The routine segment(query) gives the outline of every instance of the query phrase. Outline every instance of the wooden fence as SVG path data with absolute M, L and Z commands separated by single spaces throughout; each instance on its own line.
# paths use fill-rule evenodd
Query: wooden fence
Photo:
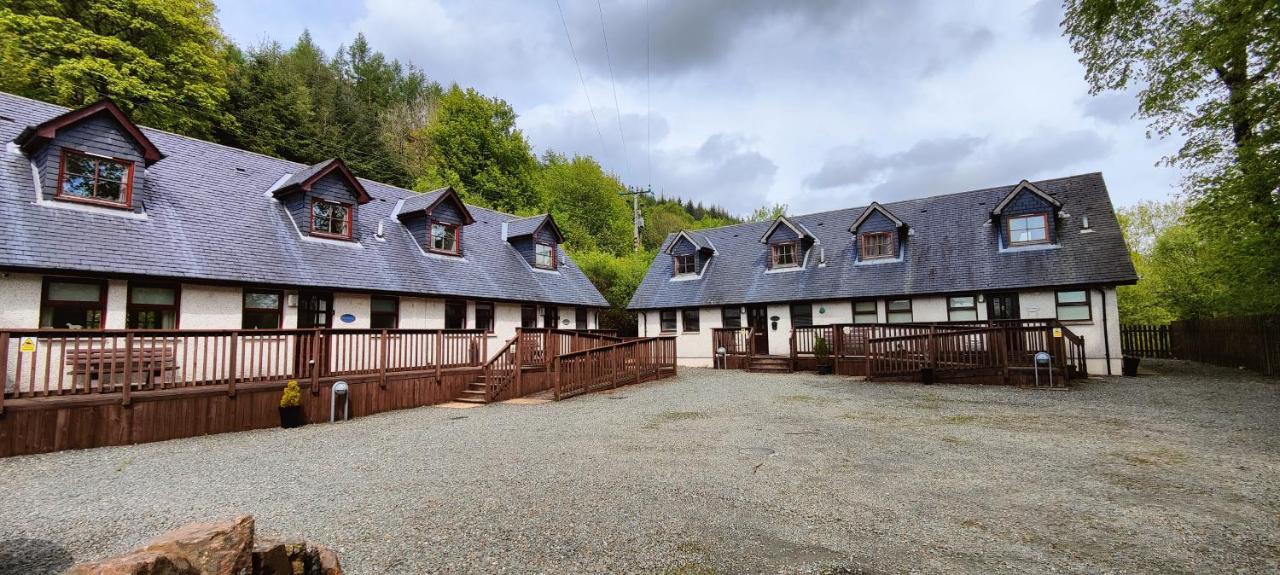
M 1155 358 L 1167 358 L 1172 357 L 1172 349 L 1169 326 L 1165 325 L 1122 324 L 1120 328 L 1122 353 L 1128 356 L 1133 356 Z
M 1241 367 L 1272 376 L 1280 374 L 1280 315 L 1271 314 L 1245 317 L 1201 319 L 1175 321 L 1168 327 L 1172 357 L 1228 367 Z
M 560 355 L 555 358 L 552 369 L 554 384 L 554 396 L 557 401 L 566 398 L 595 391 L 660 379 L 676 375 L 676 337 L 643 338 Z
M 921 379 L 927 371 L 938 381 L 980 378 L 988 382 L 1047 385 L 1052 369 L 1055 386 L 1065 385 L 1068 380 L 1087 377 L 1084 339 L 1056 322 L 998 322 L 985 327 L 930 326 L 925 333 L 870 338 L 867 343 L 866 374 L 871 379 Z M 1050 363 L 1042 367 L 1037 365 L 1035 354 L 1043 350 L 1050 354 Z

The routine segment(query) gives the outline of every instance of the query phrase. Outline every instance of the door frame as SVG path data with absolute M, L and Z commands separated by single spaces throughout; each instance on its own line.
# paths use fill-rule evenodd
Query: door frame
M 999 319 L 1020 319 L 1020 304 L 1018 292 L 993 292 L 985 294 L 986 302 L 987 321 L 993 321 Z M 996 297 L 1003 297 L 1008 296 L 1012 297 L 1014 317 L 1010 318 L 994 318 L 994 302 Z
M 746 305 L 747 325 L 752 329 L 752 347 L 754 355 L 769 355 L 769 319 L 768 310 L 766 305 Z M 759 312 L 758 326 L 755 312 Z

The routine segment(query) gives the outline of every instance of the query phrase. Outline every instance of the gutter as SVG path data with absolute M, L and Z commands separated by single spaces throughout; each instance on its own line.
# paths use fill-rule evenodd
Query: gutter
M 1106 363 L 1107 375 L 1113 375 L 1111 361 L 1111 354 L 1109 340 L 1109 325 L 1107 313 L 1107 304 L 1105 294 L 1105 288 L 1097 288 L 1101 296 L 1102 308 L 1102 321 L 1104 330 L 1103 334 L 1104 342 L 1104 348 Z

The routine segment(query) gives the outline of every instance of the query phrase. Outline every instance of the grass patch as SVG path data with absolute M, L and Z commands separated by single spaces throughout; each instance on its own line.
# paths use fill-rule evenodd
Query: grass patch
M 954 415 L 945 417 L 944 419 L 946 423 L 955 424 L 965 424 L 972 423 L 978 420 L 978 416 L 972 415 Z
M 960 524 L 962 527 L 974 529 L 982 531 L 988 531 L 987 527 L 980 522 L 976 520 L 972 519 L 964 519 Z
M 959 445 L 965 442 L 963 440 L 955 436 L 950 435 L 946 435 L 941 438 L 943 442 L 954 445 Z

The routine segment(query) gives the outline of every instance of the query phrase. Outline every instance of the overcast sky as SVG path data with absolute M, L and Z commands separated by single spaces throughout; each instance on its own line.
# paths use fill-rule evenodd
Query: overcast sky
M 519 124 L 539 154 L 546 149 L 591 155 L 629 184 L 726 207 L 739 215 L 765 203 L 787 203 L 794 214 L 939 194 L 1095 171 L 1103 172 L 1116 205 L 1167 197 L 1176 190 L 1178 172 L 1154 165 L 1181 142 L 1146 139 L 1145 123 L 1132 118 L 1137 102 L 1131 94 L 1088 95 L 1082 68 L 1059 30 L 1060 0 L 971 2 L 887 0 L 880 1 L 660 0 L 645 0 L 602 0 L 604 20 L 595 1 L 561 0 L 568 36 L 555 0 L 428 0 L 300 1 L 218 0 L 220 21 L 228 36 L 242 45 L 273 39 L 289 45 L 306 28 L 329 52 L 363 30 L 374 49 L 415 64 L 440 83 L 456 82 L 509 101 L 520 116 Z M 570 39 L 580 62 L 584 88 L 569 47 Z

